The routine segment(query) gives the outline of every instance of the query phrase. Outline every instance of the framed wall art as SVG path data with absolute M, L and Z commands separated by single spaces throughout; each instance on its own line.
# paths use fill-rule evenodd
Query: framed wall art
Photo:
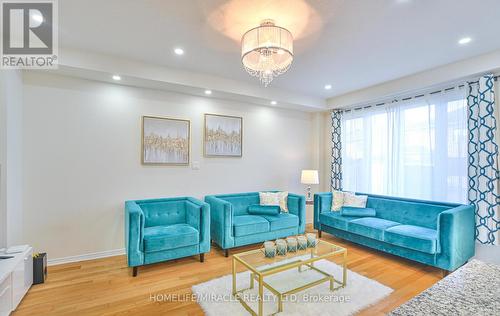
M 190 121 L 188 120 L 147 116 L 143 116 L 142 121 L 142 163 L 148 165 L 188 165 L 190 157 Z
M 204 148 L 204 155 L 207 157 L 242 157 L 242 145 L 243 140 L 242 136 L 243 130 L 242 117 L 229 116 L 225 115 L 205 114 L 204 140 L 203 144 Z

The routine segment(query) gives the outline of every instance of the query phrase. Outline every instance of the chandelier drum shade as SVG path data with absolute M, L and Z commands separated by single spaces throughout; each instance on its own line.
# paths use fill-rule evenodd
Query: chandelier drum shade
M 241 43 L 242 49 L 241 53 L 243 66 L 249 74 L 256 77 L 267 87 L 275 77 L 284 73 L 288 70 L 293 60 L 293 35 L 286 29 L 275 25 L 274 21 L 270 20 L 264 20 L 260 26 L 247 31 L 243 36 Z

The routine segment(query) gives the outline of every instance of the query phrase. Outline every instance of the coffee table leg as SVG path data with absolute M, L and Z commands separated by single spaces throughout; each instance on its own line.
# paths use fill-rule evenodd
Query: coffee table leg
M 232 291 L 233 295 L 236 295 L 236 261 L 234 257 L 233 256 L 232 263 Z
M 253 289 L 254 287 L 254 277 L 255 277 L 254 273 L 250 273 L 250 289 Z
M 279 295 L 278 298 L 278 312 L 283 312 L 283 295 Z
M 259 299 L 258 312 L 258 316 L 262 316 L 263 314 L 263 276 L 261 275 L 259 275 Z
M 347 250 L 344 251 L 343 260 L 343 278 L 342 287 L 344 287 L 346 286 L 347 278 L 347 267 L 346 269 L 347 261 Z

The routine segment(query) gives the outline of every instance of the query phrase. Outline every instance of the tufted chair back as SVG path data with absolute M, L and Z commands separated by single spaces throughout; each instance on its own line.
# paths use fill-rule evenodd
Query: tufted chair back
M 175 224 L 186 223 L 188 222 L 186 208 L 187 200 L 183 199 L 156 199 L 158 200 L 138 201 L 137 203 L 143 211 L 145 218 L 145 227 L 159 226 L 163 226 Z

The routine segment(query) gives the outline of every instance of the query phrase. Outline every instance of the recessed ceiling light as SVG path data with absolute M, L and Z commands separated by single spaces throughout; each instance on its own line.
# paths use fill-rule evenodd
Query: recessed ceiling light
M 461 38 L 458 42 L 459 44 L 463 45 L 468 43 L 471 42 L 472 39 L 469 37 L 463 37 L 465 38 Z
M 174 51 L 175 54 L 178 55 L 182 55 L 184 54 L 184 50 L 181 48 L 175 48 Z
M 277 103 L 277 101 L 274 101 L 274 100 L 269 103 L 272 105 L 276 105 Z
M 205 90 L 204 94 L 205 93 L 207 95 L 211 95 L 212 93 L 212 91 L 210 90 Z
M 40 23 L 43 22 L 43 17 L 39 14 L 32 14 L 31 16 L 33 20 Z
M 324 87 L 325 90 L 330 90 L 332 87 L 332 85 L 330 84 L 326 84 Z
M 120 81 L 121 80 L 121 76 L 117 75 L 113 75 L 112 78 L 113 80 Z

